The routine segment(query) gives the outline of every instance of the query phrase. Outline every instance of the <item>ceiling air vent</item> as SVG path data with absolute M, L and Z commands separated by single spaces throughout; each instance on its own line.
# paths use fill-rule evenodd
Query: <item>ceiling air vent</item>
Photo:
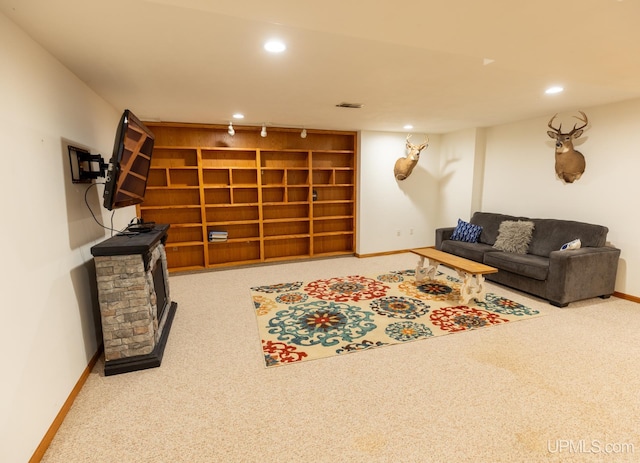
M 364 106 L 363 104 L 355 103 L 341 102 L 343 103 L 336 104 L 336 107 L 345 108 L 359 109 L 363 107 Z

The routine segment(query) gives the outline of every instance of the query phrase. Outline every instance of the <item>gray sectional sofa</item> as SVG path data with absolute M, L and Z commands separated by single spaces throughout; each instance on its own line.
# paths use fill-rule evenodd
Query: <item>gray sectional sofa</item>
M 500 269 L 497 273 L 485 275 L 486 279 L 545 299 L 555 306 L 564 307 L 571 302 L 594 297 L 608 298 L 614 291 L 620 250 L 607 244 L 608 227 L 566 220 L 531 218 L 484 212 L 475 212 L 468 223 L 482 227 L 477 243 L 451 239 L 456 227 L 441 228 L 436 230 L 436 248 L 444 251 Z M 526 253 L 506 252 L 495 247 L 501 225 L 504 221 L 534 223 Z M 580 249 L 562 250 L 563 245 L 578 239 L 582 242 Z

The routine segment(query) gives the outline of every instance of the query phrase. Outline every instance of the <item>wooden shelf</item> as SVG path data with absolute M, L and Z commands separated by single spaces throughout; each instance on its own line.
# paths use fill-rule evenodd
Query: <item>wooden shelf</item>
M 344 254 L 355 252 L 356 136 L 354 132 L 319 131 L 307 129 L 308 137 L 302 140 L 297 129 L 270 128 L 268 138 L 259 137 L 259 128 L 238 126 L 234 137 L 228 136 L 226 126 L 195 124 L 145 122 L 156 137 L 145 201 L 138 209 L 138 214 L 146 221 L 171 224 L 167 241 L 167 260 L 170 271 L 196 270 L 216 267 Z M 208 242 L 208 233 L 214 231 L 226 231 L 228 240 Z

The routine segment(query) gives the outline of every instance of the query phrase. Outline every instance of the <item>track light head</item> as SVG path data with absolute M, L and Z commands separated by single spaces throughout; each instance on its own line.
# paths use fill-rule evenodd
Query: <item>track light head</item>
M 306 128 L 303 128 L 302 133 L 301 131 L 300 137 L 304 139 L 305 138 L 307 137 L 307 133 Z
M 266 125 L 264 123 L 262 126 L 262 129 L 260 133 L 261 137 L 266 137 L 267 135 Z
M 233 127 L 232 122 L 230 122 L 228 128 L 228 134 L 234 137 L 235 131 Z

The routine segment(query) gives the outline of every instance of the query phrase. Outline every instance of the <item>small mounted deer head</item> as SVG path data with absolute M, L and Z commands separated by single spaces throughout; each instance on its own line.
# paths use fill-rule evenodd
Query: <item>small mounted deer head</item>
M 577 119 L 584 123 L 578 128 L 576 123 L 570 132 L 564 133 L 561 130 L 561 123 L 557 129 L 551 125 L 557 114 L 552 117 L 547 126 L 552 130 L 546 132 L 550 137 L 556 140 L 555 149 L 555 168 L 557 176 L 568 183 L 572 183 L 580 178 L 584 172 L 586 165 L 585 158 L 580 152 L 575 150 L 573 146 L 573 140 L 581 136 L 588 123 L 588 119 L 584 112 L 579 111 L 582 117 L 574 116 Z
M 406 145 L 407 155 L 398 159 L 395 164 L 394 169 L 394 175 L 397 180 L 401 181 L 405 179 L 409 176 L 416 165 L 419 159 L 420 152 L 428 145 L 428 138 L 425 134 L 425 139 L 423 143 L 419 145 L 413 145 L 409 140 L 412 134 L 408 134 L 406 140 Z

